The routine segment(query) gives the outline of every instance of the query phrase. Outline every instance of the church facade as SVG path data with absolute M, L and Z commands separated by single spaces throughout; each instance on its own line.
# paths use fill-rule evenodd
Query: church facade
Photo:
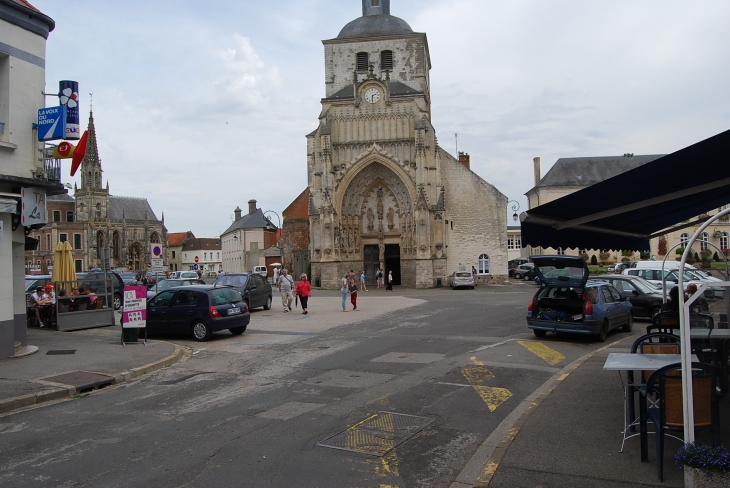
M 317 129 L 307 136 L 307 154 L 309 201 L 309 248 L 313 278 L 326 288 L 339 287 L 339 279 L 348 270 L 365 270 L 369 282 L 373 280 L 377 269 L 393 273 L 394 283 L 417 288 L 435 287 L 439 278 L 445 286 L 452 271 L 477 269 L 481 281 L 502 280 L 507 276 L 507 251 L 506 196 L 469 169 L 469 155 L 461 155 L 462 163 L 440 147 L 431 121 L 430 72 L 431 64 L 426 34 L 414 32 L 404 20 L 390 15 L 390 0 L 362 0 L 363 16 L 347 24 L 336 38 L 324 41 L 326 97 L 321 100 L 322 108 Z
M 150 243 L 160 243 L 163 247 L 163 256 L 167 246 L 167 231 L 164 224 L 164 213 L 161 220 L 157 218 L 147 199 L 110 195 L 109 183 L 102 185 L 102 167 L 98 151 L 97 138 L 92 111 L 90 111 L 88 127 L 89 134 L 86 154 L 80 166 L 81 188 L 74 188 L 74 198 L 64 195 L 49 198 L 49 205 L 68 205 L 68 211 L 59 211 L 57 220 L 54 212 L 52 221 L 31 235 L 40 241 L 38 249 L 25 252 L 26 267 L 38 267 L 41 271 L 50 273 L 48 267 L 53 265 L 54 250 L 58 242 L 68 240 L 72 245 L 76 271 L 80 272 L 103 266 L 103 258 L 108 247 L 110 269 L 128 269 L 144 271 L 150 267 Z

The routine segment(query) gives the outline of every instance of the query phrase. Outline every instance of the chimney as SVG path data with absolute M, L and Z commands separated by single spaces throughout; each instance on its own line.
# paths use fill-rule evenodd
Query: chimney
M 235 210 L 234 209 L 235 221 L 237 221 L 241 218 L 241 214 L 242 210 L 237 206 Z
M 458 158 L 459 162 L 465 166 L 466 168 L 470 168 L 470 157 L 468 153 L 463 152 L 459 152 L 458 154 Z
M 249 209 L 249 214 L 251 215 L 255 213 L 257 209 L 256 204 L 257 203 L 255 199 L 253 199 L 248 201 Z
M 540 161 L 540 157 L 535 157 L 533 160 L 534 166 L 534 170 L 535 186 L 538 186 L 541 179 Z

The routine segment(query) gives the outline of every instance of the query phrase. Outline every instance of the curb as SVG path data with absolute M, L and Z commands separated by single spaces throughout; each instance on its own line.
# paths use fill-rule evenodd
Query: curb
M 549 396 L 556 387 L 587 360 L 599 353 L 622 342 L 623 338 L 600 348 L 574 360 L 552 376 L 519 404 L 493 431 L 485 440 L 452 483 L 449 488 L 481 488 L 488 487 L 512 441 L 537 407 Z
M 50 401 L 73 397 L 77 393 L 75 387 L 70 386 L 66 388 L 56 388 L 0 400 L 0 414 L 4 414 L 22 408 Z M 168 367 L 182 360 L 186 355 L 188 348 L 176 344 L 172 344 L 176 347 L 172 354 L 160 360 L 116 374 L 101 373 L 115 378 L 114 386 L 115 385 L 130 381 L 139 377 Z

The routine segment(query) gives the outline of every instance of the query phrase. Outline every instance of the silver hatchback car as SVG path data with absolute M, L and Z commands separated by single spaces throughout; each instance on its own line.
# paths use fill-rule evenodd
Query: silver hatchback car
M 453 272 L 450 279 L 450 285 L 453 290 L 460 287 L 468 287 L 474 290 L 475 286 L 474 278 L 471 272 L 465 271 Z

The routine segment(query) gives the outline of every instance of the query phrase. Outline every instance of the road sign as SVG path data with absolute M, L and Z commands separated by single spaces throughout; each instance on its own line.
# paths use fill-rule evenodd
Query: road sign
M 199 268 L 198 264 L 194 264 L 193 266 L 193 270 L 197 271 Z
M 195 263 L 198 263 L 199 261 L 199 257 L 197 256 L 196 255 L 194 259 Z
M 151 261 L 151 265 L 150 270 L 154 272 L 160 272 L 164 271 L 163 260 L 161 259 L 152 258 Z
M 38 110 L 38 140 L 41 141 L 64 139 L 66 135 L 66 106 L 57 106 L 44 108 Z
M 154 259 L 159 258 L 157 259 L 161 259 L 163 258 L 162 251 L 162 245 L 158 243 L 151 243 L 150 246 L 150 253 L 152 258 Z

